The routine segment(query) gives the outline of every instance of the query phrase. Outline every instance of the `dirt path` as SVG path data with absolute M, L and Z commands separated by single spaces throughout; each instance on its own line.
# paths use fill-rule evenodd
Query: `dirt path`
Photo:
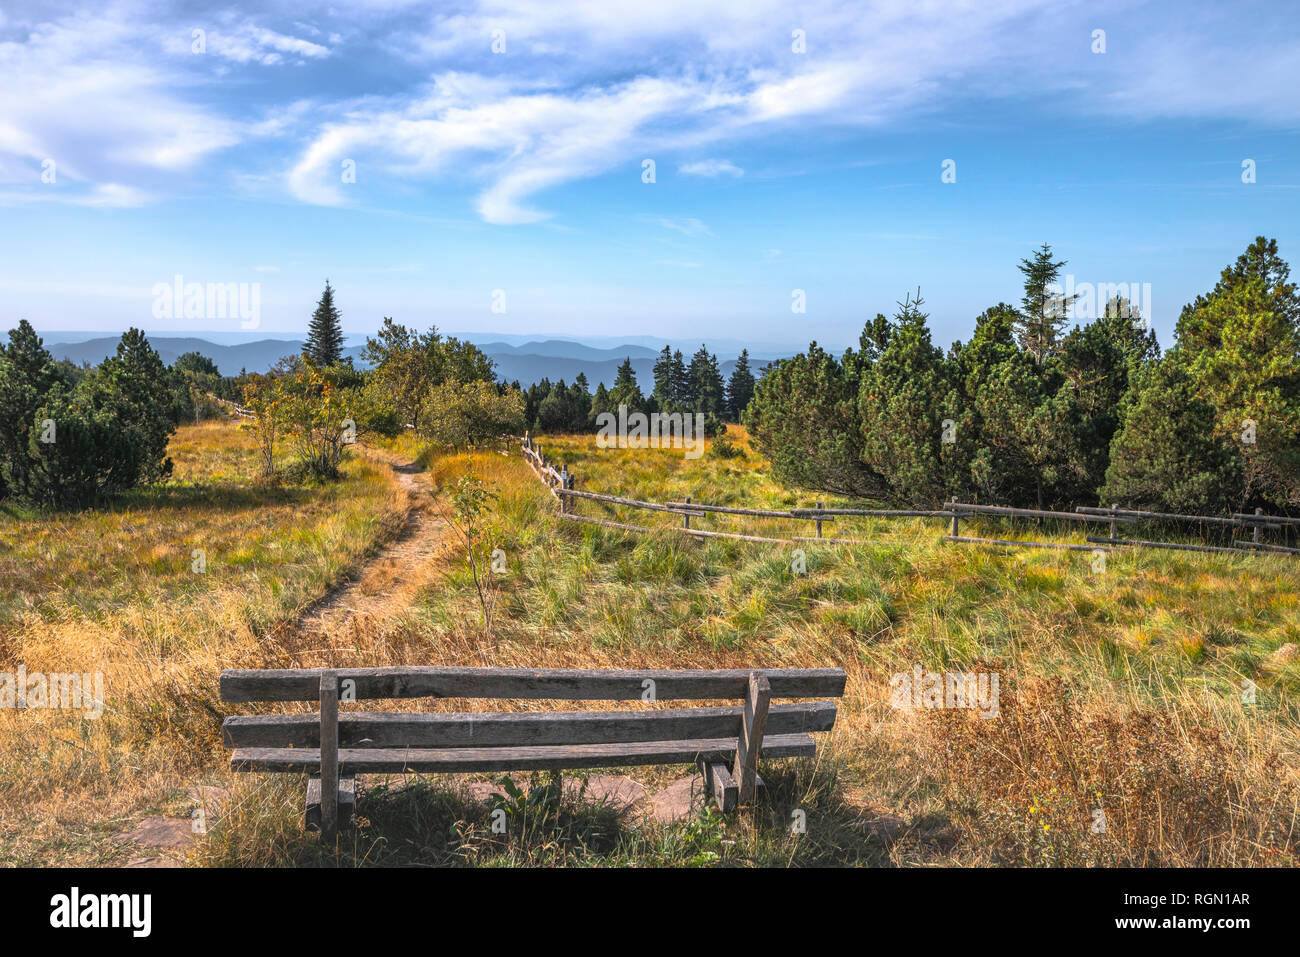
M 440 578 L 445 566 L 439 556 L 449 545 L 450 532 L 446 521 L 440 517 L 433 505 L 434 492 L 431 480 L 416 464 L 371 447 L 358 447 L 357 452 L 369 461 L 390 467 L 410 501 L 405 526 L 396 538 L 363 564 L 353 577 L 319 600 L 287 628 L 298 644 L 320 651 L 348 644 L 357 645 L 362 636 L 376 632 L 375 625 L 395 620 L 407 610 L 421 590 Z M 131 857 L 124 868 L 184 867 L 186 853 L 196 839 L 192 819 L 163 816 L 147 817 L 135 827 L 118 835 L 118 840 L 136 848 L 142 856 Z M 192 787 L 191 797 L 209 819 L 219 816 L 227 796 L 226 788 Z
M 441 563 L 434 561 L 448 545 L 449 529 L 446 521 L 440 517 L 433 505 L 434 492 L 431 480 L 415 463 L 368 446 L 357 449 L 365 459 L 391 467 L 411 503 L 405 526 L 396 539 L 367 561 L 352 578 L 320 600 L 300 617 L 292 628 L 302 637 L 350 632 L 369 623 L 394 617 L 404 612 L 420 590 L 437 578 Z

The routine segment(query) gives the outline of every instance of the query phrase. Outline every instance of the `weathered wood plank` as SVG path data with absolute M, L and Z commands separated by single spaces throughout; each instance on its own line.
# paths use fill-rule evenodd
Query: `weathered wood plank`
M 1145 547 L 1161 549 L 1199 552 L 1249 554 L 1239 548 L 1150 541 L 1134 539 L 1107 539 L 1099 537 L 1088 536 L 1087 541 L 1091 543 L 1128 546 L 1133 547 Z
M 954 537 L 948 534 L 942 540 L 963 543 L 985 544 L 1016 547 L 1025 547 L 1055 549 L 1077 551 L 1092 551 L 1096 550 L 1095 546 L 1073 543 L 1060 543 L 997 539 L 963 536 Z M 1104 539 L 1096 539 L 1089 537 L 1088 542 L 1100 542 L 1111 541 Z
M 338 800 L 339 794 L 338 699 L 339 682 L 337 676 L 330 671 L 321 675 L 319 682 L 320 714 L 319 726 L 320 748 L 320 798 L 322 839 L 333 840 L 338 830 Z
M 339 720 L 339 741 L 342 748 L 425 747 L 439 748 L 614 743 L 739 736 L 742 712 L 741 706 L 645 711 L 602 711 L 522 713 L 343 713 Z M 320 747 L 319 720 L 316 714 L 228 716 L 221 727 L 225 747 Z M 769 710 L 767 733 L 784 734 L 830 731 L 833 727 L 838 709 L 832 701 L 775 704 Z
M 731 813 L 736 809 L 738 802 L 738 786 L 724 763 L 701 762 L 700 768 L 705 781 L 705 793 L 712 796 L 719 810 L 725 813 Z
M 458 773 L 521 770 L 555 770 L 657 764 L 727 763 L 735 757 L 737 741 L 734 737 L 680 741 L 503 748 L 399 749 L 341 749 L 339 755 L 340 774 L 428 772 L 433 773 Z M 320 764 L 320 751 L 308 748 L 246 748 L 233 751 L 230 768 L 235 771 L 294 772 L 318 772 Z M 762 742 L 762 756 L 768 758 L 815 756 L 815 742 L 809 734 L 769 735 Z
M 349 700 L 384 698 L 506 698 L 584 700 L 640 700 L 652 686 L 654 700 L 713 699 L 739 699 L 746 696 L 750 670 L 651 670 L 601 671 L 557 669 L 406 667 L 336 669 L 339 683 Z M 221 675 L 221 699 L 228 702 L 318 700 L 321 669 L 294 670 L 224 670 Z M 774 698 L 840 697 L 846 681 L 842 668 L 814 669 L 765 669 L 760 672 L 768 678 Z
M 354 776 L 340 776 L 338 788 L 338 826 L 341 830 L 351 827 L 355 808 L 356 785 Z M 306 791 L 305 810 L 305 825 L 308 830 L 321 830 L 320 797 L 320 775 L 311 775 Z
M 1122 512 L 1116 515 L 1114 510 L 1106 510 L 1101 514 L 1084 509 L 1070 512 L 1000 506 L 981 505 L 952 502 L 947 505 L 948 511 L 962 515 L 983 514 L 1001 516 L 1028 517 L 1051 519 L 1095 522 L 1106 521 L 1114 521 L 1123 523 L 1134 522 L 1135 518 L 1122 517 Z
M 759 672 L 750 675 L 749 688 L 744 707 L 741 731 L 737 744 L 732 775 L 738 786 L 738 802 L 742 804 L 752 803 L 754 797 L 758 755 L 764 743 L 764 731 L 769 709 L 771 690 L 769 680 Z

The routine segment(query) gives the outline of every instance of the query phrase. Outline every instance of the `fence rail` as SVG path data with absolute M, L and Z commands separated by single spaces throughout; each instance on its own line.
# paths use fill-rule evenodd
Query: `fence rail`
M 1300 517 L 1265 515 L 1258 509 L 1253 513 L 1236 513 L 1230 517 L 1191 515 L 1122 508 L 1117 504 L 1107 508 L 1081 506 L 1070 512 L 957 502 L 955 498 L 941 509 L 884 509 L 827 507 L 820 501 L 816 506 L 784 510 L 725 506 L 693 502 L 689 496 L 682 501 L 654 502 L 575 489 L 576 477 L 568 468 L 548 460 L 537 443 L 526 433 L 520 445 L 525 459 L 559 502 L 561 518 L 605 527 L 644 532 L 671 530 L 697 537 L 775 543 L 866 544 L 867 539 L 823 537 L 823 525 L 839 517 L 940 518 L 951 521 L 949 532 L 941 540 L 957 543 L 1083 551 L 1105 550 L 1111 547 L 1139 547 L 1185 551 L 1258 555 L 1262 553 L 1300 554 L 1300 548 L 1261 541 L 1263 532 L 1300 526 Z M 1106 524 L 1108 535 L 1087 535 L 1084 542 L 1048 542 L 967 536 L 960 533 L 960 520 L 980 517 L 1046 520 Z M 1251 540 L 1232 539 L 1232 547 L 1120 537 L 1119 526 L 1168 521 L 1252 530 Z M 691 526 L 691 520 L 710 515 L 729 515 L 789 521 L 813 521 L 816 535 L 782 538 L 703 529 Z M 641 510 L 681 515 L 682 525 L 659 528 L 576 514 L 576 503 L 583 500 Z

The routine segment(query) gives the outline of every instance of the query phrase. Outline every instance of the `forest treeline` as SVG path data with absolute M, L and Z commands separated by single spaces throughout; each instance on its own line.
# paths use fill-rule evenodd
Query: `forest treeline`
M 585 374 L 580 373 L 571 385 L 543 379 L 522 391 L 525 401 L 525 419 L 533 433 L 578 433 L 595 430 L 597 417 L 606 412 L 617 414 L 620 405 L 626 405 L 628 412 L 704 414 L 705 436 L 712 436 L 721 431 L 725 422 L 738 422 L 752 397 L 756 384 L 747 349 L 743 350 L 730 377 L 724 381 L 717 357 L 703 344 L 687 363 L 681 351 L 664 346 L 653 367 L 654 385 L 649 395 L 643 394 L 629 357 L 619 367 L 612 389 L 600 383 L 592 394 Z M 512 387 L 520 388 L 517 380 Z
M 210 358 L 187 352 L 168 368 L 140 329 L 127 330 L 113 355 L 96 367 L 55 360 L 29 323 L 23 319 L 0 348 L 0 498 L 42 507 L 82 507 L 99 504 L 115 494 L 169 477 L 173 467 L 165 452 L 178 424 L 229 415 L 234 405 L 247 404 L 255 414 L 244 424 L 256 434 L 264 479 L 276 481 L 319 481 L 336 479 L 346 447 L 368 434 L 394 435 L 409 426 L 436 444 L 458 449 L 523 431 L 524 400 L 518 389 L 496 382 L 492 361 L 474 345 L 430 331 L 420 334 L 386 318 L 376 337 L 367 340 L 365 355 L 370 368 L 359 369 L 343 356 L 343 333 L 332 287 L 327 283 L 311 319 L 308 337 L 301 354 L 285 357 L 268 372 L 222 375 Z
M 1212 290 L 1183 307 L 1171 347 L 1163 354 L 1145 319 L 1125 298 L 1111 298 L 1091 321 L 1066 330 L 1070 305 L 1057 282 L 1062 265 L 1045 245 L 1020 263 L 1025 285 L 1019 307 L 1000 302 L 979 315 L 970 341 L 955 343 L 946 352 L 933 344 L 921 298 L 906 296 L 891 320 L 880 314 L 864 326 L 857 348 L 835 357 L 812 342 L 806 352 L 767 367 L 743 416 L 751 436 L 781 479 L 795 485 L 911 506 L 933 507 L 952 496 L 988 504 L 1062 508 L 1098 504 L 1197 514 L 1223 514 L 1251 509 L 1284 510 L 1300 505 L 1300 298 L 1274 241 L 1260 237 L 1222 275 Z
M 728 422 L 743 421 L 778 478 L 795 486 L 930 508 L 953 496 L 985 503 L 1058 508 L 1100 504 L 1199 514 L 1294 510 L 1300 503 L 1300 297 L 1274 241 L 1260 237 L 1222 273 L 1215 287 L 1182 309 L 1172 347 L 1163 354 L 1145 319 L 1127 300 L 1113 297 L 1091 321 L 1067 330 L 1071 305 L 1057 282 L 1062 266 L 1046 244 L 1020 263 L 1024 291 L 1019 306 L 999 303 L 978 316 L 972 338 L 943 351 L 933 343 L 920 296 L 906 296 L 891 319 L 879 314 L 864 326 L 857 346 L 836 357 L 812 342 L 805 353 L 770 364 L 756 381 L 746 351 L 725 382 L 716 357 L 703 346 L 689 360 L 667 346 L 655 361 L 653 390 L 644 395 L 628 359 L 611 386 L 542 381 L 527 388 L 496 381 L 493 361 L 470 342 L 407 328 L 387 318 L 366 345 L 364 370 L 342 357 L 342 325 L 329 283 L 314 311 L 305 348 L 266 373 L 223 376 L 209 359 L 191 352 L 167 368 L 139 329 L 124 334 L 115 354 L 94 368 L 54 360 L 29 323 L 22 321 L 0 348 L 0 497 L 46 506 L 82 506 L 171 473 L 167 442 L 178 423 L 223 414 L 223 400 L 251 405 L 266 477 L 332 479 L 346 447 L 368 432 L 391 435 L 409 427 L 436 445 L 461 449 L 523 432 L 589 432 L 603 411 L 703 413 L 710 436 Z

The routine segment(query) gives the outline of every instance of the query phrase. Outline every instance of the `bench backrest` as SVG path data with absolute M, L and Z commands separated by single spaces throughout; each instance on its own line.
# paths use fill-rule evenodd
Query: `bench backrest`
M 746 699 L 752 674 L 767 678 L 772 697 L 842 696 L 846 677 L 841 669 L 788 669 L 757 671 L 596 671 L 412 667 L 376 669 L 338 669 L 337 674 L 340 700 L 413 697 L 619 700 Z M 744 705 L 674 709 L 484 713 L 465 712 L 426 714 L 344 711 L 337 716 L 339 748 L 441 748 L 614 743 L 736 737 L 743 727 Z M 229 716 L 222 726 L 226 747 L 320 747 L 320 714 Z M 322 669 L 222 672 L 221 695 L 224 701 L 319 700 Z M 837 715 L 834 701 L 771 704 L 765 726 L 768 734 L 801 734 L 832 729 Z
M 341 700 L 420 698 L 482 698 L 583 700 L 640 700 L 644 701 L 742 699 L 748 695 L 750 675 L 757 674 L 768 679 L 772 698 L 840 697 L 847 681 L 843 669 L 625 670 L 601 670 L 428 667 L 405 667 L 328 669 L 338 677 Z M 276 701 L 315 701 L 320 699 L 320 680 L 326 669 L 295 670 L 224 670 L 220 678 L 221 700 L 229 702 Z

